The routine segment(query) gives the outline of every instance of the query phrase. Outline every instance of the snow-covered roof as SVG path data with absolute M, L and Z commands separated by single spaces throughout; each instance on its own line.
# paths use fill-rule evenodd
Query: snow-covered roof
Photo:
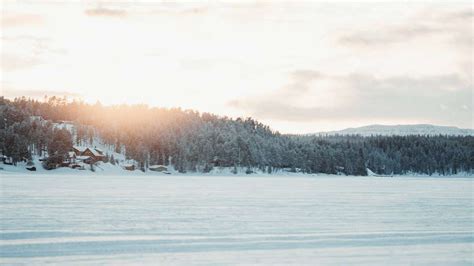
M 104 156 L 104 155 L 100 149 L 95 148 L 91 148 L 83 146 L 73 146 L 73 148 L 77 150 L 81 153 L 83 153 L 87 150 L 89 150 L 95 157 L 99 157 Z
M 166 168 L 167 170 L 167 167 L 163 165 L 153 165 L 149 166 L 149 169 L 153 169 Z
M 73 148 L 81 152 L 84 152 L 87 148 L 88 147 L 80 146 L 73 146 Z
M 70 151 L 72 152 L 68 152 L 68 156 L 70 157 L 74 157 L 75 156 L 75 152 L 74 152 Z
M 44 120 L 41 116 L 40 116 L 30 116 L 30 120 L 32 121 L 37 120 L 41 120 L 39 121 Z
M 90 156 L 77 156 L 76 159 L 79 160 L 85 160 L 90 158 Z
M 88 148 L 93 154 L 93 155 L 97 157 L 104 156 L 101 152 L 97 151 L 96 149 Z

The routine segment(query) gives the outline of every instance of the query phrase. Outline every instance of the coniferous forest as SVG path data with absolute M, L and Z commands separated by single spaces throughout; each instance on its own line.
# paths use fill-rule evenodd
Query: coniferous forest
M 198 171 L 203 172 L 209 171 L 214 167 L 237 167 L 258 168 L 269 173 L 282 169 L 312 173 L 342 174 L 351 175 L 367 175 L 367 168 L 378 174 L 405 174 L 410 173 L 447 175 L 462 172 L 472 172 L 474 168 L 474 136 L 423 136 L 419 135 L 403 136 L 335 136 L 291 135 L 281 134 L 251 118 L 240 118 L 234 119 L 189 110 L 158 108 L 145 105 L 128 105 L 104 106 L 100 104 L 88 104 L 81 101 L 68 101 L 64 98 L 51 97 L 41 101 L 23 98 L 10 100 L 0 97 L 0 151 L 4 156 L 11 157 L 14 163 L 30 159 L 34 155 L 42 156 L 45 150 L 50 154 L 44 168 L 53 168 L 63 160 L 74 144 L 91 142 L 95 138 L 100 138 L 102 142 L 138 162 L 141 168 L 145 170 L 148 165 L 156 164 L 171 165 L 180 172 Z M 71 121 L 75 126 L 74 138 L 69 130 L 55 128 L 52 124 L 59 121 Z

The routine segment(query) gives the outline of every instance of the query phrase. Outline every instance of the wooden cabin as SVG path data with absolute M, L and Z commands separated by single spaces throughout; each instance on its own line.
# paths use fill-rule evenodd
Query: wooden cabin
M 82 154 L 86 149 L 86 147 L 77 146 L 73 146 L 72 150 L 75 154 L 77 156 L 81 156 Z
M 91 157 L 93 161 L 97 162 L 98 161 L 103 161 L 105 157 L 106 156 L 102 153 L 94 149 L 90 148 L 86 148 L 86 149 L 82 154 L 82 156 L 89 156 Z
M 88 161 L 88 163 L 92 163 L 100 161 L 104 161 L 105 156 L 101 150 L 99 149 L 86 147 L 74 146 L 73 149 L 74 154 L 75 152 L 76 157 L 82 157 L 84 162 Z M 85 157 L 90 157 L 86 159 L 85 158 Z

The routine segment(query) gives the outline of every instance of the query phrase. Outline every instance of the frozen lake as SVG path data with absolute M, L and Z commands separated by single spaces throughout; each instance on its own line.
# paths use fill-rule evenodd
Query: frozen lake
M 1 227 L 0 262 L 4 264 L 18 263 L 27 265 L 48 263 L 81 264 L 264 264 L 359 264 L 472 265 L 474 248 L 474 178 L 407 178 L 331 177 L 263 177 L 117 176 L 91 177 L 79 176 L 1 175 Z

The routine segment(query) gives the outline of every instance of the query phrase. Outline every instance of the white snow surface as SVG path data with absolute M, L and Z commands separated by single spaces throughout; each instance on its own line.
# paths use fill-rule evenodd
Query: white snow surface
M 290 265 L 473 265 L 474 233 L 473 178 L 451 178 L 407 177 L 399 178 L 312 176 L 229 176 L 115 175 L 77 174 L 64 173 L 52 175 L 47 172 L 30 174 L 2 171 L 0 181 L 1 232 L 0 245 L 0 263 L 26 265 L 58 264 L 77 265 L 132 265 L 142 264 L 165 265 L 232 265 L 237 264 Z
M 439 126 L 427 124 L 417 124 L 413 125 L 370 125 L 361 127 L 353 128 L 349 128 L 337 131 L 321 132 L 316 135 L 359 135 L 363 136 L 382 135 L 386 136 L 397 135 L 405 136 L 408 135 L 441 135 L 464 136 L 474 136 L 474 129 L 464 129 L 456 127 L 446 126 Z

